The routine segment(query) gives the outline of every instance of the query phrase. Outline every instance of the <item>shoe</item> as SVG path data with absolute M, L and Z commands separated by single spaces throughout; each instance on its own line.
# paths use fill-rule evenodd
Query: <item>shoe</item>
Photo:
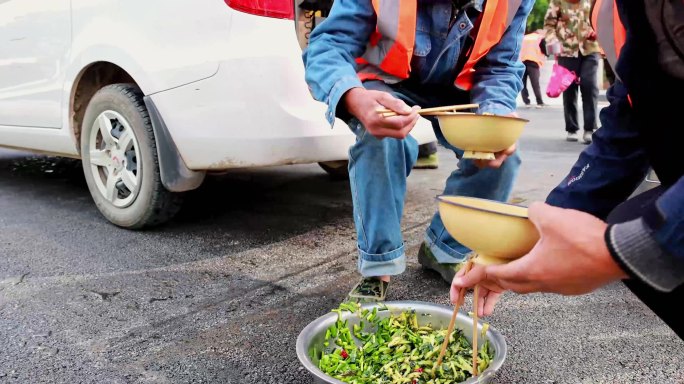
M 546 105 L 548 104 L 541 103 L 543 104 L 537 104 L 536 107 L 537 109 L 541 109 L 548 106 Z
M 570 142 L 577 142 L 579 139 L 577 132 L 568 132 L 566 140 Z
M 583 137 L 583 143 L 586 144 L 590 144 L 592 143 L 592 139 L 593 133 L 592 131 L 585 131 Z
M 416 169 L 437 169 L 439 165 L 439 161 L 437 153 L 435 153 L 425 157 L 419 157 L 416 163 L 413 168 Z
M 381 280 L 377 277 L 362 277 L 360 281 L 354 286 L 348 295 L 349 299 L 363 302 L 372 301 L 384 301 L 388 289 L 389 283 Z
M 440 274 L 443 279 L 450 285 L 455 275 L 466 262 L 456 263 L 451 263 L 447 264 L 438 262 L 426 243 L 423 243 L 418 254 L 418 262 L 426 269 L 430 269 Z

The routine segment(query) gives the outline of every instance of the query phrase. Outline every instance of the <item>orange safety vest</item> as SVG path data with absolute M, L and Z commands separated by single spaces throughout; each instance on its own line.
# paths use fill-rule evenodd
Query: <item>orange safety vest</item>
M 376 29 L 372 35 L 366 50 L 362 57 L 357 59 L 359 77 L 362 81 L 371 79 L 382 80 L 388 83 L 396 83 L 409 77 L 410 67 L 415 41 L 417 14 L 417 0 L 372 0 L 377 19 Z M 468 54 L 468 58 L 461 71 L 455 79 L 455 86 L 464 90 L 470 90 L 472 86 L 475 66 L 500 40 L 511 23 L 523 0 L 487 0 L 479 23 L 482 27 L 478 30 L 473 46 Z
M 540 46 L 543 36 L 538 33 L 534 32 L 524 36 L 521 49 L 520 57 L 521 61 L 531 61 L 537 63 L 539 67 L 542 67 L 544 62 L 546 58 L 542 51 Z
M 591 18 L 592 26 L 596 32 L 599 44 L 612 68 L 614 70 L 622 48 L 626 40 L 626 30 L 620 19 L 617 7 L 614 0 L 595 0 L 591 14 Z
M 615 0 L 596 0 L 591 11 L 591 20 L 592 26 L 596 32 L 599 44 L 615 74 L 616 78 L 619 79 L 619 75 L 615 69 L 621 51 L 626 41 L 626 30 L 619 16 L 618 9 Z M 631 95 L 627 95 L 628 102 L 632 105 Z

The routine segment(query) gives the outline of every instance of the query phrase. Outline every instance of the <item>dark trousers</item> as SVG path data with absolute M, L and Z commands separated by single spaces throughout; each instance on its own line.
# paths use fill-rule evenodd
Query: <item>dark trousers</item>
M 418 157 L 420 158 L 424 158 L 436 153 L 438 152 L 437 142 L 428 142 L 430 143 L 423 144 L 419 146 L 419 152 Z
M 579 86 L 575 83 L 569 86 L 563 93 L 563 100 L 566 131 L 573 133 L 579 130 L 577 103 L 578 93 L 578 87 L 581 92 L 584 121 L 584 130 L 592 132 L 596 129 L 597 125 L 596 119 L 597 115 L 598 90 L 597 73 L 600 57 L 597 52 L 586 56 L 579 54 L 579 57 L 558 57 L 558 64 L 574 72 L 579 78 Z
M 528 105 L 530 104 L 529 93 L 527 87 L 527 79 L 529 78 L 536 99 L 537 105 L 544 105 L 543 101 L 540 86 L 540 69 L 537 63 L 529 61 L 524 61 L 525 66 L 526 68 L 522 79 L 523 87 L 521 95 L 525 104 Z
M 680 286 L 673 291 L 668 293 L 658 291 L 646 284 L 634 279 L 624 281 L 625 285 L 660 318 L 681 338 L 684 339 L 684 316 L 679 305 L 684 302 L 684 285 Z M 633 220 L 641 216 L 645 208 L 656 200 L 664 191 L 662 187 L 657 187 L 641 194 L 627 201 L 616 208 L 609 216 L 607 220 L 610 223 L 619 223 Z

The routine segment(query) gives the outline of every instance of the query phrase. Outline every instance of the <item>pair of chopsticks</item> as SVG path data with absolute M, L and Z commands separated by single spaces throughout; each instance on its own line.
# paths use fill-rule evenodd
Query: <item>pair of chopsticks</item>
M 479 107 L 479 104 L 465 104 L 461 105 L 456 105 L 428 108 L 419 109 L 417 114 L 424 115 L 429 115 L 439 113 L 456 111 L 477 108 Z M 381 114 L 384 117 L 388 117 L 397 116 L 398 114 L 392 110 L 388 109 L 378 109 L 377 113 Z
M 472 343 L 473 349 L 472 354 L 473 366 L 472 370 L 473 376 L 478 376 L 478 315 L 478 304 L 479 286 L 474 286 L 473 301 L 473 332 Z M 443 342 L 438 359 L 432 371 L 434 376 L 438 368 L 440 367 L 451 337 L 457 316 L 460 309 L 464 302 L 465 289 L 462 289 L 460 293 L 456 304 L 448 327 L 446 336 Z M 469 261 L 463 268 L 465 268 L 465 273 L 469 272 L 473 265 L 473 261 Z

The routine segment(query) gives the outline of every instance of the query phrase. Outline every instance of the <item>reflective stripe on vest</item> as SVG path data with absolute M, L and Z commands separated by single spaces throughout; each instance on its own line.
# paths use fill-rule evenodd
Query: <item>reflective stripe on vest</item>
M 607 59 L 614 71 L 619 56 L 626 39 L 626 31 L 620 19 L 617 7 L 614 0 L 597 0 L 594 5 L 591 17 L 592 25 L 597 35 L 598 42 L 605 54 Z
M 523 0 L 487 0 L 475 41 L 473 48 L 462 70 L 457 77 L 455 83 L 456 87 L 465 90 L 470 90 L 473 85 L 473 79 L 477 62 L 487 54 L 493 46 L 499 43 L 505 32 L 512 22 L 515 15 Z
M 541 68 L 546 58 L 541 50 L 540 45 L 543 38 L 541 34 L 535 32 L 527 35 L 523 38 L 522 49 L 521 48 L 520 59 L 522 61 L 531 61 L 536 63 Z
M 395 83 L 409 77 L 411 61 L 415 42 L 417 11 L 417 0 L 371 0 L 377 16 L 377 23 L 376 30 L 372 35 L 366 51 L 362 57 L 357 59 L 359 76 L 362 80 L 379 79 L 389 83 Z M 455 86 L 468 91 L 472 88 L 473 77 L 476 63 L 487 54 L 493 46 L 499 42 L 520 7 L 522 0 L 487 0 L 481 17 L 480 26 L 476 38 L 464 67 L 455 79 Z
M 359 75 L 362 80 L 371 79 L 382 79 L 387 76 L 386 80 L 392 84 L 409 77 L 410 63 L 414 50 L 417 16 L 417 0 L 372 0 L 373 7 L 377 16 L 377 22 L 376 29 L 371 36 L 367 49 L 362 57 L 356 61 L 360 64 Z

